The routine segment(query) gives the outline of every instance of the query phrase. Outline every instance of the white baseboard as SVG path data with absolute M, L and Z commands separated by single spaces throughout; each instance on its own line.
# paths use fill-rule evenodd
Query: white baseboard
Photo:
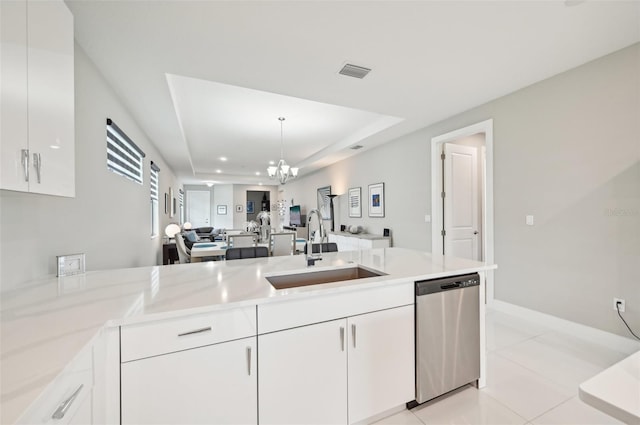
M 510 314 L 514 316 L 523 318 L 553 329 L 568 333 L 582 339 L 599 342 L 617 351 L 624 353 L 630 354 L 640 350 L 640 341 L 618 335 L 547 314 L 502 301 L 494 299 L 492 303 L 488 305 L 488 309 Z

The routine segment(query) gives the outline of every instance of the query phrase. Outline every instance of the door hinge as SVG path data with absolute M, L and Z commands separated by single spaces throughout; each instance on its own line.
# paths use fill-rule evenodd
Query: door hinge
M 442 153 L 441 154 L 441 160 L 445 160 L 445 156 L 446 157 L 444 152 Z
M 444 191 L 442 191 L 441 194 L 441 198 L 443 198 L 444 199 L 446 195 Z
M 446 232 L 443 228 L 443 230 L 441 230 L 441 236 L 444 236 L 442 237 L 446 236 Z

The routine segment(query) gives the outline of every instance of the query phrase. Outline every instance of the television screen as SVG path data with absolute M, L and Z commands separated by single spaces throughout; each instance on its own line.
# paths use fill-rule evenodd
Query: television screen
M 299 205 L 295 205 L 297 206 L 291 206 L 290 209 L 290 216 L 289 225 L 292 226 L 300 226 L 302 225 L 301 218 L 301 209 Z

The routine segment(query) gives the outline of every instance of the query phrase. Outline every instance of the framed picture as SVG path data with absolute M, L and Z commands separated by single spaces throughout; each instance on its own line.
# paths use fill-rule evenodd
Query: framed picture
M 362 217 L 361 194 L 361 187 L 356 188 L 350 188 L 348 191 L 349 213 L 349 217 Z
M 384 183 L 376 183 L 368 186 L 368 190 L 369 194 L 368 199 L 368 205 L 369 217 L 384 217 Z
M 254 201 L 247 201 L 247 206 L 246 210 L 247 214 L 253 214 L 254 212 Z
M 170 203 L 169 200 L 169 196 L 166 192 L 164 195 L 164 213 L 167 214 L 169 213 L 169 207 Z
M 225 205 L 218 205 L 217 208 L 217 214 L 220 215 L 226 215 L 227 213 L 227 206 Z
M 331 193 L 331 186 L 322 187 L 317 189 L 317 197 L 318 209 L 320 212 L 323 220 L 331 220 L 331 214 L 330 203 L 331 199 L 329 196 Z
M 243 211 L 243 206 L 240 204 L 235 206 L 235 212 L 238 213 L 242 213 Z

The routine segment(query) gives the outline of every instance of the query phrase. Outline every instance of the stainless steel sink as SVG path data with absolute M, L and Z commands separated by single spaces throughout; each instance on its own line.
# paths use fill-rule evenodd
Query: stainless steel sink
M 275 289 L 283 289 L 334 282 L 353 280 L 386 275 L 383 273 L 358 266 L 353 267 L 291 274 L 265 277 Z

